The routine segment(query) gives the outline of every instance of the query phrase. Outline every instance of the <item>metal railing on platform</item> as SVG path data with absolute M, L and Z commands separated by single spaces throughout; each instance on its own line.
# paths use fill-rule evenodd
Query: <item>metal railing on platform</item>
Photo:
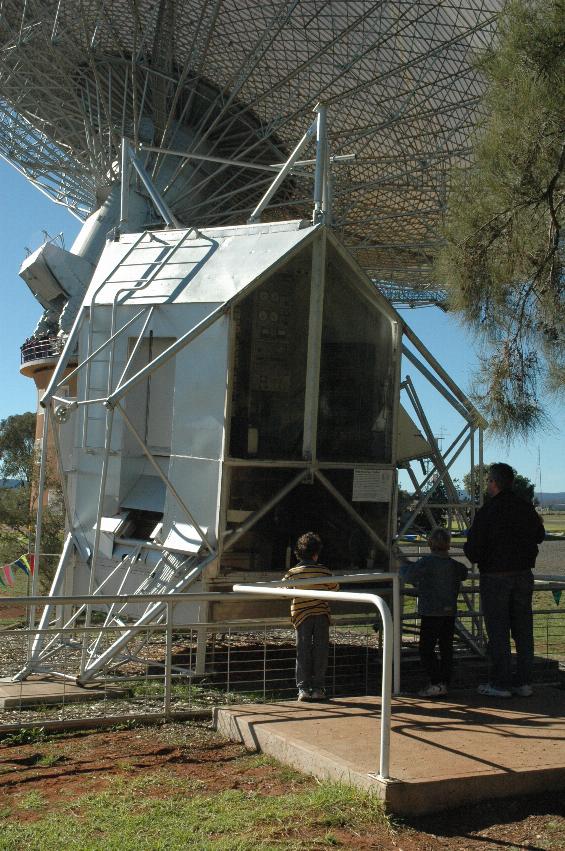
M 26 665 L 30 643 L 38 633 L 37 625 L 29 629 L 28 611 L 34 606 L 38 617 L 46 603 L 54 603 L 53 597 L 0 597 L 0 707 L 0 732 L 34 726 L 122 723 L 142 718 L 178 718 L 207 710 L 218 704 L 288 700 L 295 696 L 295 635 L 287 617 L 262 622 L 239 621 L 178 623 L 178 604 L 189 599 L 224 602 L 248 599 L 248 594 L 210 592 L 202 595 L 148 595 L 146 601 L 164 600 L 168 616 L 160 623 L 137 629 L 134 641 L 128 648 L 126 657 L 97 677 L 91 688 L 81 689 L 75 686 L 85 634 L 94 642 L 102 629 L 104 641 L 110 644 L 132 624 L 103 628 L 95 616 L 90 628 L 80 621 L 66 631 L 64 643 L 49 659 L 51 672 L 58 671 L 58 677 L 39 671 L 22 683 L 7 683 Z M 379 692 L 375 687 L 382 673 L 383 635 L 381 619 L 364 614 L 334 623 L 331 629 L 331 648 L 327 679 L 328 693 L 333 696 L 367 695 Z M 565 581 L 558 576 L 537 580 L 534 598 L 534 625 L 536 657 L 541 681 L 557 681 L 565 664 L 565 593 Z M 411 691 L 420 684 L 417 651 L 418 620 L 414 597 L 405 594 L 402 621 L 403 675 Z M 484 675 L 484 661 L 461 642 L 456 653 L 455 686 L 475 686 L 472 676 Z M 460 610 L 460 618 L 470 634 L 477 630 L 481 612 L 476 600 L 476 611 Z M 57 597 L 54 612 L 64 615 L 66 606 L 77 606 L 92 599 L 87 597 Z M 205 649 L 206 665 L 204 674 L 196 674 L 196 657 Z M 60 620 L 44 630 L 47 641 L 61 631 Z M 96 606 L 128 599 L 123 595 L 97 598 Z M 473 581 L 465 586 L 466 594 L 476 597 L 478 585 Z M 90 697 L 89 703 L 76 702 L 77 694 Z M 400 618 L 394 626 L 400 636 Z
M 393 641 L 393 623 L 390 611 L 383 599 L 374 593 L 310 590 L 295 588 L 267 588 L 263 585 L 236 585 L 233 586 L 234 592 L 263 596 L 312 599 L 323 599 L 329 601 L 344 601 L 356 603 L 366 603 L 374 605 L 379 612 L 382 620 L 384 637 L 381 685 L 381 713 L 380 736 L 379 767 L 378 778 L 384 780 L 389 779 L 390 748 L 391 697 L 392 685 Z
M 92 601 L 89 596 L 31 597 L 0 597 L 0 717 L 0 732 L 15 726 L 51 726 L 55 724 L 133 719 L 146 716 L 170 718 L 227 703 L 293 699 L 296 692 L 294 677 L 295 651 L 294 631 L 286 617 L 260 624 L 248 621 L 178 622 L 177 605 L 191 601 L 224 603 L 249 599 L 247 594 L 211 592 L 200 594 L 144 595 L 143 603 L 164 602 L 167 611 L 161 623 L 132 628 L 130 623 L 105 627 L 95 621 L 88 626 L 80 619 L 67 628 L 60 627 L 70 608 Z M 331 694 L 374 693 L 382 654 L 382 623 L 368 623 L 365 616 L 332 626 L 332 648 L 327 680 Z M 124 632 L 136 633 L 124 653 L 85 689 L 76 685 L 85 635 L 93 644 L 102 632 L 104 642 L 111 644 Z M 52 649 L 46 666 L 29 674 L 22 682 L 12 682 L 28 661 L 30 645 L 40 633 L 48 644 L 56 635 L 61 643 Z M 28 627 L 28 610 L 33 607 L 39 617 L 48 602 L 60 616 L 43 629 Z M 128 595 L 98 596 L 95 602 L 102 622 L 104 608 L 128 600 Z M 197 653 L 206 652 L 206 667 L 203 674 L 196 674 Z M 87 705 L 76 701 L 85 697 L 90 698 Z
M 64 341 L 55 335 L 33 338 L 28 339 L 21 347 L 21 363 L 24 364 L 36 360 L 40 360 L 50 358 L 58 358 L 63 349 Z

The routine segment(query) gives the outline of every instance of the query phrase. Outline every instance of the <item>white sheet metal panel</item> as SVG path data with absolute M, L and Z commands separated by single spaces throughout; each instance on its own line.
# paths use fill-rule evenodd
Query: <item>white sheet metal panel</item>
M 92 543 L 94 536 L 92 529 L 96 520 L 98 499 L 102 466 L 103 453 L 101 450 L 96 452 L 88 451 L 78 453 L 78 464 L 74 504 L 75 512 L 75 521 Z M 108 471 L 106 485 L 106 494 L 103 507 L 103 515 L 112 516 L 118 513 L 119 507 L 119 493 L 121 464 L 119 456 L 114 456 L 109 457 Z
M 402 405 L 399 405 L 398 413 L 397 434 L 397 463 L 410 460 L 427 457 L 431 456 L 432 452 L 431 446 L 421 433 L 419 429 Z
M 170 479 L 200 526 L 209 528 L 212 536 L 216 536 L 219 498 L 220 462 L 222 457 L 224 441 L 224 416 L 226 403 L 229 319 L 225 315 L 177 355 L 175 390 L 174 394 L 171 454 L 169 470 Z M 164 530 L 170 529 L 173 521 L 182 517 L 176 499 L 168 492 L 164 520 Z M 184 311 L 192 312 L 196 306 L 185 306 Z
M 137 509 L 155 512 L 162 512 L 164 507 L 165 495 L 165 485 L 162 479 L 156 476 L 142 475 L 138 479 L 128 493 L 121 501 L 121 507 L 127 509 Z
M 138 305 L 149 304 L 211 302 L 226 302 L 309 239 L 316 228 L 312 226 L 304 227 L 302 221 L 267 225 L 213 229 L 196 233 L 189 230 L 146 233 L 137 246 L 133 247 L 140 234 L 123 236 L 119 242 L 108 242 L 86 296 L 85 303 L 111 304 L 116 297 L 119 302 Z
M 197 554 L 202 547 L 202 539 L 192 524 L 175 521 L 164 542 L 165 550 L 190 554 Z M 206 534 L 208 530 L 204 526 L 203 530 Z

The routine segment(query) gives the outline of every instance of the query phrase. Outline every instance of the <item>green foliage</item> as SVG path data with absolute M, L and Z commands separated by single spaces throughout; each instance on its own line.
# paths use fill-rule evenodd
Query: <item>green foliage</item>
M 464 477 L 463 481 L 465 489 L 474 500 L 478 501 L 481 488 L 483 495 L 483 499 L 486 503 L 489 499 L 487 488 L 488 469 L 491 464 L 486 464 L 483 468 L 483 478 L 481 484 L 479 475 L 480 469 L 478 464 L 473 469 L 473 483 L 471 479 L 471 473 L 467 473 Z M 534 496 L 535 485 L 526 477 L 514 471 L 515 476 L 513 489 L 516 494 L 526 501 L 537 505 L 537 500 Z
M 46 735 L 44 727 L 32 727 L 30 728 L 23 728 L 16 732 L 8 734 L 2 738 L 2 745 L 7 746 L 22 745 L 44 741 Z
M 474 394 L 495 430 L 510 436 L 526 435 L 544 420 L 543 391 L 565 389 L 565 290 L 563 268 L 564 181 L 565 155 L 565 5 L 562 0 L 510 0 L 500 17 L 498 37 L 492 48 L 478 59 L 487 83 L 483 106 L 486 114 L 474 146 L 473 167 L 453 176 L 445 225 L 446 242 L 437 259 L 437 275 L 450 292 L 450 304 L 474 329 L 486 344 Z
M 12 562 L 23 554 L 34 550 L 34 535 L 37 498 L 32 499 L 32 493 L 37 494 L 37 478 L 39 470 L 35 448 L 35 414 L 28 412 L 20 415 L 13 415 L 0 422 L 0 474 L 4 477 L 18 478 L 25 483 L 21 488 L 0 489 L 0 562 L 5 563 Z M 45 479 L 49 492 L 49 505 L 44 506 L 40 549 L 42 553 L 57 554 L 61 551 L 64 533 L 64 516 L 61 510 L 62 499 L 61 486 L 56 475 L 48 464 Z M 45 592 L 49 590 L 57 559 L 42 559 L 40 567 L 40 590 Z
M 2 477 L 19 479 L 30 485 L 32 480 L 34 461 L 34 449 L 36 418 L 34 413 L 28 412 L 22 414 L 12 415 L 0 421 L 0 473 Z
M 28 551 L 31 524 L 32 520 L 30 510 L 30 492 L 28 486 L 15 489 L 0 489 L 0 560 L 2 564 L 13 561 L 24 553 Z

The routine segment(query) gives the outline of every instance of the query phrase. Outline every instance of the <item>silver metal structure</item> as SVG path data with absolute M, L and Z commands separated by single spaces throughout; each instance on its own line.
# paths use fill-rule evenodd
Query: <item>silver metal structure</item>
M 85 683 L 109 665 L 124 665 L 135 658 L 139 629 L 161 622 L 166 607 L 142 603 L 146 595 L 225 585 L 229 575 L 230 553 L 248 541 L 242 553 L 249 563 L 249 537 L 270 516 L 270 535 L 277 535 L 272 514 L 294 499 L 305 483 L 317 484 L 314 501 L 326 492 L 335 508 L 325 507 L 317 519 L 339 523 L 340 512 L 366 540 L 367 567 L 377 562 L 387 568 L 395 521 L 395 465 L 408 466 L 415 457 L 432 458 L 433 466 L 420 486 L 411 471 L 420 500 L 400 532 L 405 532 L 441 482 L 448 490 L 450 512 L 463 514 L 448 470 L 482 425 L 478 412 L 362 273 L 351 264 L 323 223 L 327 212 L 324 174 L 315 195 L 313 216 L 320 224 L 304 222 L 197 231 L 193 229 L 127 235 L 107 247 L 42 403 L 51 412 L 44 422 L 59 430 L 72 427 L 75 448 L 63 458 L 59 432 L 55 441 L 62 471 L 70 534 L 51 591 L 54 598 L 64 593 L 64 582 L 86 583 L 90 602 L 60 619 L 61 632 L 44 645 L 40 631 L 33 644 L 29 662 L 19 677 L 51 668 L 74 623 L 91 624 L 92 611 L 100 611 L 96 598 L 110 592 L 138 595 L 140 605 L 113 605 L 106 611 L 100 633 L 83 646 L 78 682 Z M 258 367 L 269 384 L 267 390 L 273 405 L 290 352 L 284 340 L 285 361 L 271 363 L 280 373 L 265 373 L 266 357 L 286 327 L 271 308 L 309 288 L 309 311 L 296 300 L 292 324 L 308 341 L 288 390 L 304 367 L 303 414 L 297 406 L 303 445 L 288 457 L 289 443 L 269 435 L 269 420 L 256 420 L 257 429 L 246 424 L 247 450 L 237 442 L 238 362 L 244 357 L 247 335 L 270 327 Z M 339 350 L 345 332 L 347 361 L 368 343 L 352 341 L 363 334 L 360 316 L 341 327 L 342 291 L 350 303 L 362 295 L 362 312 L 372 316 L 370 335 L 382 366 L 364 385 L 368 400 L 377 392 L 377 408 L 358 414 L 367 421 L 363 435 L 346 438 L 348 461 L 327 441 L 334 427 L 349 435 L 341 407 L 351 384 L 329 369 L 329 353 Z M 445 453 L 441 453 L 409 376 L 399 385 L 401 351 L 466 422 L 459 436 Z M 252 489 L 264 487 L 264 477 L 274 476 L 274 495 L 263 495 L 254 511 L 233 510 L 246 479 L 258 475 Z M 75 340 L 79 343 L 78 398 L 59 397 L 60 387 L 70 379 L 64 369 Z M 425 437 L 398 403 L 399 389 L 404 389 Z M 246 303 L 259 325 L 243 334 L 239 328 Z M 151 406 L 150 392 L 159 380 L 164 408 Z M 317 122 L 319 161 L 327 159 L 323 127 Z M 158 346 L 162 347 L 132 368 L 142 346 Z M 199 425 L 174 448 L 187 418 Z M 199 377 L 189 375 L 196 368 L 205 375 L 209 386 L 200 400 Z M 341 393 L 320 401 L 329 377 Z M 54 602 L 43 610 L 40 630 L 54 618 Z M 156 528 L 133 531 L 135 514 Z M 286 421 L 281 407 L 272 425 L 284 432 Z M 373 495 L 356 493 L 358 476 Z M 111 625 L 122 631 L 115 641 L 106 640 Z M 167 430 L 156 417 L 172 417 L 167 444 Z M 328 326 L 338 335 L 328 350 Z M 152 495 L 160 481 L 164 486 L 161 500 Z M 197 344 L 201 346 L 188 360 L 184 353 Z M 177 378 L 164 370 L 175 362 Z M 261 448 L 266 435 L 275 444 Z M 203 622 L 215 616 L 201 611 Z

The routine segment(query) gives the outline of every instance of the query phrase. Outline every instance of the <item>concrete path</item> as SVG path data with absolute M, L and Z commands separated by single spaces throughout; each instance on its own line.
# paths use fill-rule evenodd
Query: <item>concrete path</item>
M 462 691 L 433 702 L 410 696 L 395 698 L 393 702 L 390 758 L 392 779 L 386 783 L 370 775 L 377 773 L 379 764 L 380 702 L 377 698 L 342 698 L 319 704 L 282 703 L 278 704 L 230 706 L 215 711 L 216 728 L 229 738 L 244 742 L 248 748 L 265 752 L 307 773 L 372 789 L 385 801 L 388 809 L 399 814 L 418 814 L 456 807 L 468 802 L 495 797 L 506 797 L 540 791 L 547 787 L 565 788 L 565 691 L 545 686 L 528 699 L 497 700 Z
M 126 690 L 112 687 L 108 689 L 96 684 L 90 684 L 84 687 L 52 677 L 36 675 L 32 675 L 27 679 L 21 682 L 14 682 L 10 680 L 0 680 L 0 709 L 15 709 L 35 706 L 43 704 L 56 704 L 97 700 L 120 697 L 126 694 Z

